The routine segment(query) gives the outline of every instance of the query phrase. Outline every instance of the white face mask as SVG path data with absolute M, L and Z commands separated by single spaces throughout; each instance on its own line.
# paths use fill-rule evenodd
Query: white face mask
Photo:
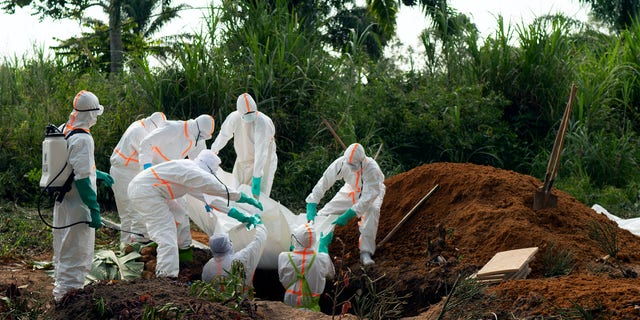
M 241 118 L 244 122 L 249 123 L 254 122 L 257 117 L 257 112 L 253 111 L 251 112 L 245 113 L 245 114 L 241 116 Z

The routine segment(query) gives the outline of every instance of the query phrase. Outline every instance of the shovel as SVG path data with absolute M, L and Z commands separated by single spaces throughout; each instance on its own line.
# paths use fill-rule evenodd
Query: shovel
M 565 109 L 563 117 L 555 140 L 546 171 L 543 185 L 537 189 L 534 195 L 533 210 L 537 210 L 549 207 L 557 207 L 557 196 L 551 193 L 552 186 L 559 167 L 561 154 L 572 108 L 577 90 L 576 84 L 572 84 L 569 100 Z

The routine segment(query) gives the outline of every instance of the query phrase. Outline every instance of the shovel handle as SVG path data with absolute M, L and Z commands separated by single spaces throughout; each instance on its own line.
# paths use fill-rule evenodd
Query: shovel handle
M 423 202 L 428 198 L 439 188 L 439 184 L 436 184 L 414 207 L 403 217 L 401 221 L 396 224 L 396 225 L 381 242 L 377 244 L 377 248 L 381 246 L 391 238 L 398 230 Z
M 545 192 L 549 192 L 559 168 L 561 154 L 563 147 L 570 117 L 572 107 L 574 103 L 577 90 L 577 85 L 572 84 L 569 100 L 565 108 L 563 116 L 553 147 L 550 157 L 545 177 L 544 186 Z

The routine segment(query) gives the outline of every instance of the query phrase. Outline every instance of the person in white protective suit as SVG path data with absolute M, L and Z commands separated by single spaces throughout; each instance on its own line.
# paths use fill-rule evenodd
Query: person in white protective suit
M 225 186 L 213 175 L 220 162 L 219 158 L 209 150 L 203 150 L 194 160 L 184 159 L 167 161 L 148 168 L 139 173 L 129 184 L 128 193 L 130 199 L 134 205 L 134 209 L 140 212 L 151 240 L 157 243 L 157 256 L 156 277 L 177 277 L 179 273 L 179 249 L 189 249 L 192 241 L 185 208 L 175 201 L 188 193 L 198 199 L 204 201 L 204 194 L 222 197 L 240 203 L 249 203 L 262 211 L 262 206 L 258 201 L 243 193 Z M 228 215 L 244 223 L 253 222 L 253 217 L 242 213 L 233 207 Z
M 111 176 L 116 180 L 112 187 L 113 192 L 121 226 L 120 242 L 124 245 L 135 242 L 144 242 L 148 240 L 141 236 L 147 232 L 139 213 L 133 209 L 132 204 L 127 193 L 128 184 L 141 170 L 139 158 L 141 141 L 154 130 L 158 128 L 166 122 L 166 118 L 163 112 L 155 112 L 147 117 L 132 123 L 125 131 L 114 149 L 110 159 L 111 166 L 110 171 Z
M 75 289 L 83 288 L 85 277 L 90 270 L 94 253 L 95 235 L 95 230 L 101 227 L 100 207 L 97 201 L 97 193 L 96 180 L 102 180 L 108 187 L 114 182 L 112 177 L 105 173 L 96 169 L 94 154 L 94 141 L 90 133 L 90 128 L 97 122 L 97 118 L 105 110 L 94 93 L 82 90 L 75 97 L 73 101 L 73 109 L 67 122 L 60 128 L 67 140 L 68 165 L 73 169 L 72 177 L 73 181 L 70 185 L 70 189 L 63 197 L 56 200 L 53 211 L 53 226 L 59 229 L 53 229 L 53 262 L 55 267 L 54 274 L 55 279 L 53 293 L 55 301 L 59 302 L 68 291 Z
M 316 311 L 320 311 L 319 302 L 320 297 L 324 290 L 327 277 L 332 278 L 335 273 L 333 264 L 328 253 L 328 247 L 333 237 L 333 232 L 320 237 L 317 253 L 313 247 L 316 237 L 316 232 L 313 226 L 309 224 L 305 224 L 297 227 L 292 234 L 293 252 L 281 252 L 278 257 L 278 269 L 279 279 L 285 289 L 284 303 L 290 306 L 312 310 Z
M 212 254 L 212 258 L 204 265 L 202 273 L 202 280 L 210 283 L 214 280 L 220 277 L 227 277 L 232 268 L 233 261 L 238 261 L 244 266 L 244 284 L 251 287 L 253 277 L 262 255 L 267 237 L 267 231 L 258 214 L 256 214 L 251 222 L 246 226 L 250 229 L 250 224 L 254 224 L 256 231 L 254 238 L 250 243 L 238 252 L 234 252 L 232 244 L 227 233 L 212 235 L 209 240 L 209 244 Z
M 375 254 L 376 247 L 375 243 L 379 220 L 380 210 L 385 193 L 384 175 L 374 159 L 366 156 L 364 149 L 360 144 L 354 143 L 349 146 L 343 155 L 331 163 L 306 199 L 307 207 L 307 221 L 313 221 L 316 215 L 341 215 L 332 223 L 342 226 L 346 225 L 348 221 L 355 217 L 359 218 L 359 230 L 360 234 L 359 245 L 361 262 L 365 265 L 375 264 L 371 256 Z M 345 184 L 329 202 L 318 212 L 317 205 L 324 195 L 334 184 L 339 179 L 344 180 Z
M 232 112 L 226 117 L 216 138 L 211 146 L 211 150 L 217 153 L 224 148 L 230 139 L 234 138 L 234 147 L 236 154 L 236 160 L 232 172 L 235 182 L 234 188 L 241 184 L 250 185 L 254 197 L 258 199 L 261 194 L 269 198 L 277 166 L 277 159 L 275 139 L 275 127 L 271 119 L 263 113 L 258 111 L 256 103 L 249 93 L 243 93 L 238 97 L 236 105 L 237 110 Z
M 201 151 L 207 149 L 206 141 L 211 139 L 215 127 L 215 123 L 213 117 L 209 115 L 203 114 L 194 119 L 190 119 L 185 121 L 179 120 L 167 120 L 165 124 L 149 133 L 140 143 L 140 149 L 139 164 L 143 170 L 157 164 L 172 160 L 185 159 L 183 158 L 195 159 Z M 177 206 L 182 208 L 175 210 L 187 211 L 187 203 L 186 198 L 177 197 L 171 206 Z M 180 255 L 186 261 L 193 259 L 190 245 L 188 248 L 181 248 Z M 183 233 L 190 229 L 189 219 L 185 219 L 179 227 L 183 230 Z

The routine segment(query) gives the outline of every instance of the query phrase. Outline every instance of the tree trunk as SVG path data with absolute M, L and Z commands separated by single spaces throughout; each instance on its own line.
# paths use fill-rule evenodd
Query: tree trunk
M 117 73 L 122 71 L 123 67 L 124 55 L 122 37 L 122 21 L 121 14 L 122 0 L 110 0 L 109 9 L 109 23 L 110 53 L 110 71 L 113 73 Z

